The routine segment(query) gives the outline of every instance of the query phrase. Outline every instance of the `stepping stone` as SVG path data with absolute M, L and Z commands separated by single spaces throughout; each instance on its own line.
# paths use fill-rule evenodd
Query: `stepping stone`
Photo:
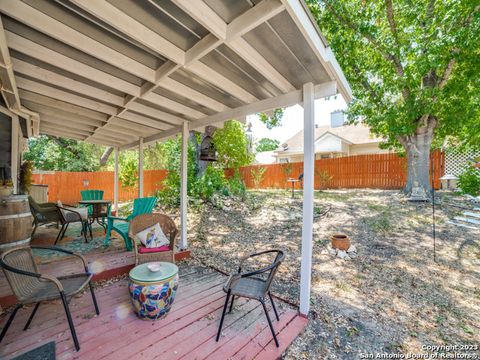
M 480 218 L 480 213 L 468 212 L 464 212 L 463 214 L 464 216 L 468 216 L 478 218 Z
M 459 223 L 452 221 L 448 221 L 449 224 L 452 224 L 456 226 L 466 228 L 475 230 L 479 228 L 472 226 Z
M 475 220 L 470 218 L 462 217 L 456 217 L 453 219 L 460 221 L 466 222 L 478 225 L 480 225 L 480 220 Z

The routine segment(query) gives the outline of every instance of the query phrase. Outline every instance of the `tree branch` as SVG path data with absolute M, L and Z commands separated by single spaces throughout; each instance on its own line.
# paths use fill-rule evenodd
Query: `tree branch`
M 438 86 L 439 86 L 440 89 L 443 89 L 447 83 L 452 73 L 454 67 L 456 63 L 456 59 L 454 58 L 452 58 L 449 62 L 440 81 Z
M 385 60 L 392 63 L 396 72 L 399 77 L 404 77 L 404 70 L 399 58 L 397 54 L 397 56 L 388 52 L 371 34 L 362 32 L 350 19 L 344 17 L 337 12 L 329 1 L 323 1 L 337 20 L 361 36 L 374 46 L 375 49 L 379 51 L 379 52 Z M 405 100 L 409 94 L 408 89 L 403 89 L 402 94 Z M 392 11 L 392 21 L 393 19 L 393 9 Z M 394 27 L 395 31 L 396 33 L 396 27 Z M 398 42 L 397 45 L 398 48 Z

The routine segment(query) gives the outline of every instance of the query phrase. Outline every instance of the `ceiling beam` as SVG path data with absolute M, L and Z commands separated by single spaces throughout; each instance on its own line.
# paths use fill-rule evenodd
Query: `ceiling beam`
M 83 52 L 108 63 L 124 71 L 148 81 L 153 81 L 155 76 L 155 71 L 148 67 L 86 35 L 34 8 L 21 1 L 0 1 L 0 11 L 5 14 L 47 35 Z
M 139 87 L 124 80 L 113 76 L 110 74 L 102 71 L 55 51 L 9 31 L 5 31 L 9 47 L 19 52 L 72 73 L 103 84 L 109 87 L 131 95 L 138 95 L 140 91 Z
M 172 127 L 171 125 L 168 125 L 147 117 L 138 115 L 127 111 L 116 117 L 117 118 L 125 119 L 130 121 L 130 122 L 143 125 L 148 126 L 153 129 L 164 130 L 168 129 Z
M 50 135 L 58 137 L 68 137 L 72 139 L 83 141 L 85 140 L 85 136 L 79 135 L 75 133 L 68 133 L 68 135 L 65 133 L 63 133 L 58 130 L 48 128 L 46 129 L 41 127 L 39 131 L 40 133 L 41 134 Z
M 352 91 L 334 55 L 320 31 L 309 10 L 303 2 L 304 1 L 292 0 L 281 0 L 285 6 L 287 11 L 311 48 L 332 79 L 336 80 L 338 85 L 339 91 L 347 102 L 351 101 L 352 97 Z
M 139 97 L 141 89 L 140 87 L 84 64 L 74 59 L 70 58 L 15 34 L 7 31 L 6 34 L 9 45 L 12 49 L 37 59 L 95 82 L 98 82 L 112 88 L 126 93 L 135 97 Z M 176 102 L 159 95 L 149 96 L 148 101 L 154 104 L 162 106 L 176 113 L 184 114 L 189 118 L 198 118 L 206 115 L 181 103 Z M 178 118 L 178 123 L 182 123 L 186 119 Z M 122 107 L 125 100 L 122 98 Z
M 73 0 L 71 1 L 84 10 L 92 14 L 114 28 L 115 28 L 128 36 L 153 50 L 162 56 L 173 61 L 178 64 L 183 65 L 185 61 L 185 52 L 172 43 L 167 40 L 154 31 L 144 25 L 109 3 L 105 1 L 91 0 Z M 154 81 L 154 78 L 148 81 Z M 119 29 L 119 24 L 121 25 Z
M 220 27 L 225 27 L 226 31 L 222 38 L 227 46 L 228 46 L 279 89 L 283 92 L 289 92 L 295 90 L 295 87 L 282 75 L 257 51 L 244 40 L 241 36 L 278 14 L 285 9 L 285 5 L 279 0 L 264 0 L 233 20 L 230 24 L 226 24 L 213 10 L 201 1 L 179 0 L 173 0 L 175 4 L 188 14 L 199 22 L 208 30 L 212 33 Z M 191 68 L 186 64 L 186 68 Z
M 119 106 L 123 105 L 124 99 L 122 96 L 115 95 L 109 92 L 73 79 L 42 68 L 40 67 L 18 59 L 12 58 L 12 60 L 14 67 L 14 71 L 38 80 L 78 93 L 92 97 L 111 104 Z
M 196 62 L 202 57 L 217 47 L 222 43 L 226 33 L 227 25 L 223 23 L 220 17 L 213 12 L 216 23 L 221 23 L 223 38 L 213 32 L 202 39 L 184 53 L 184 57 L 182 61 L 175 60 L 171 56 L 167 66 L 167 72 L 163 64 L 157 71 L 155 79 L 152 85 L 147 84 L 148 92 L 152 91 L 158 86 L 163 87 L 167 86 L 169 90 L 185 96 L 196 102 L 205 106 L 217 112 L 229 109 L 225 105 L 207 97 L 193 89 L 189 90 L 190 94 L 186 95 L 183 91 L 179 91 L 181 84 L 177 82 L 175 87 L 171 87 L 164 85 L 164 81 L 169 80 L 168 76 L 182 66 L 187 67 L 191 64 Z M 137 22 L 128 15 L 115 8 L 115 10 L 113 5 L 95 0 L 74 0 L 72 1 L 91 14 L 102 19 L 117 30 L 124 33 L 150 49 L 158 53 L 163 54 L 159 48 L 159 44 L 156 40 L 154 35 L 150 36 L 145 33 L 150 34 L 151 30 Z M 237 85 L 232 86 L 230 83 L 229 90 L 231 94 L 245 102 L 254 101 L 253 96 Z M 259 20 L 257 18 L 248 24 L 243 21 L 236 24 L 234 28 L 241 32 L 244 28 L 249 28 L 252 22 L 254 23 Z M 203 8 L 210 9 L 203 1 L 189 1 L 189 5 L 200 8 L 201 13 Z M 212 77 L 206 76 L 204 79 L 217 86 L 220 84 L 226 86 L 221 82 L 212 81 Z M 153 6 L 158 6 L 155 2 L 151 2 Z M 216 73 L 213 69 L 209 68 L 210 72 Z M 107 8 L 112 10 L 112 12 L 106 12 Z M 132 25 L 127 27 L 124 23 Z M 118 21 L 123 18 L 125 21 Z M 269 4 L 271 0 L 266 0 Z M 142 94 L 140 97 L 146 98 Z
M 19 89 L 19 94 L 22 100 L 23 101 L 27 100 L 41 106 L 46 106 L 71 113 L 87 117 L 104 122 L 107 120 L 107 115 L 104 114 L 97 111 L 94 111 L 80 106 L 74 105 L 64 101 L 59 100 L 46 96 L 25 90 Z
M 157 141 L 163 140 L 176 135 L 177 134 L 182 131 L 182 128 L 179 126 L 169 130 L 159 133 L 143 138 L 143 140 L 144 144 Z M 136 141 L 131 143 L 122 145 L 120 148 L 122 150 L 129 149 L 138 146 L 139 142 L 140 141 Z
M 56 108 L 39 104 L 22 99 L 23 104 L 28 108 L 39 113 L 39 114 L 43 114 L 47 116 L 54 116 L 60 118 L 66 119 L 70 118 L 74 118 L 83 124 L 96 127 L 101 126 L 106 122 L 101 120 L 100 120 L 81 115 L 66 111 Z
M 19 88 L 50 97 L 95 111 L 111 115 L 116 114 L 118 108 L 105 104 L 77 95 L 73 94 L 69 92 L 52 87 L 32 80 L 17 76 L 17 84 Z
M 218 124 L 227 120 L 246 117 L 248 115 L 266 111 L 280 107 L 286 107 L 303 103 L 303 94 L 302 90 L 296 90 L 289 93 L 280 95 L 276 97 L 263 100 L 251 104 L 247 104 L 243 106 L 220 113 L 206 117 L 197 121 L 189 123 L 189 130 L 193 130 L 201 128 L 208 125 Z M 337 85 L 335 81 L 332 81 L 314 86 L 314 91 L 315 99 L 336 95 L 337 93 Z M 181 132 L 181 127 L 177 127 L 171 131 L 165 131 L 148 137 L 144 139 L 144 143 L 156 141 L 172 136 L 172 131 L 177 130 L 175 134 Z M 123 146 L 123 148 L 130 148 L 136 146 L 139 142 L 134 142 Z

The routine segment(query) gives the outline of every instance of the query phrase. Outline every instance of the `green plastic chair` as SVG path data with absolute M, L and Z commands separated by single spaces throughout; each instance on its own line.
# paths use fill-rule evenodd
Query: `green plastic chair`
M 103 200 L 104 192 L 103 190 L 84 190 L 82 191 L 81 192 L 81 196 L 82 200 Z
M 118 217 L 108 216 L 108 220 L 107 231 L 104 244 L 109 247 L 110 241 L 110 235 L 112 230 L 116 231 L 116 232 L 122 236 L 125 242 L 126 248 L 128 251 L 132 250 L 132 245 L 130 240 L 128 236 L 129 226 L 130 221 L 137 216 L 143 214 L 147 214 L 152 213 L 157 201 L 157 197 L 148 197 L 144 198 L 138 198 L 134 200 L 133 210 L 132 214 L 125 218 Z

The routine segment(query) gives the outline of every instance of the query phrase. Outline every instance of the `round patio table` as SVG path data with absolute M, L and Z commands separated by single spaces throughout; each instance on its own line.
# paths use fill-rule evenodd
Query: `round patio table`
M 178 286 L 178 268 L 175 264 L 167 262 L 155 262 L 161 267 L 159 271 L 153 272 L 148 269 L 148 265 L 153 263 L 145 263 L 137 266 L 132 269 L 129 274 L 129 291 L 131 300 L 136 313 L 139 318 L 143 320 L 155 320 L 163 318 L 168 314 L 174 301 L 175 296 Z
M 80 200 L 79 204 L 92 207 L 92 212 L 89 216 L 90 221 L 90 225 L 94 223 L 96 219 L 98 224 L 102 226 L 106 233 L 106 228 L 105 219 L 108 215 L 108 209 L 111 204 L 111 200 Z

